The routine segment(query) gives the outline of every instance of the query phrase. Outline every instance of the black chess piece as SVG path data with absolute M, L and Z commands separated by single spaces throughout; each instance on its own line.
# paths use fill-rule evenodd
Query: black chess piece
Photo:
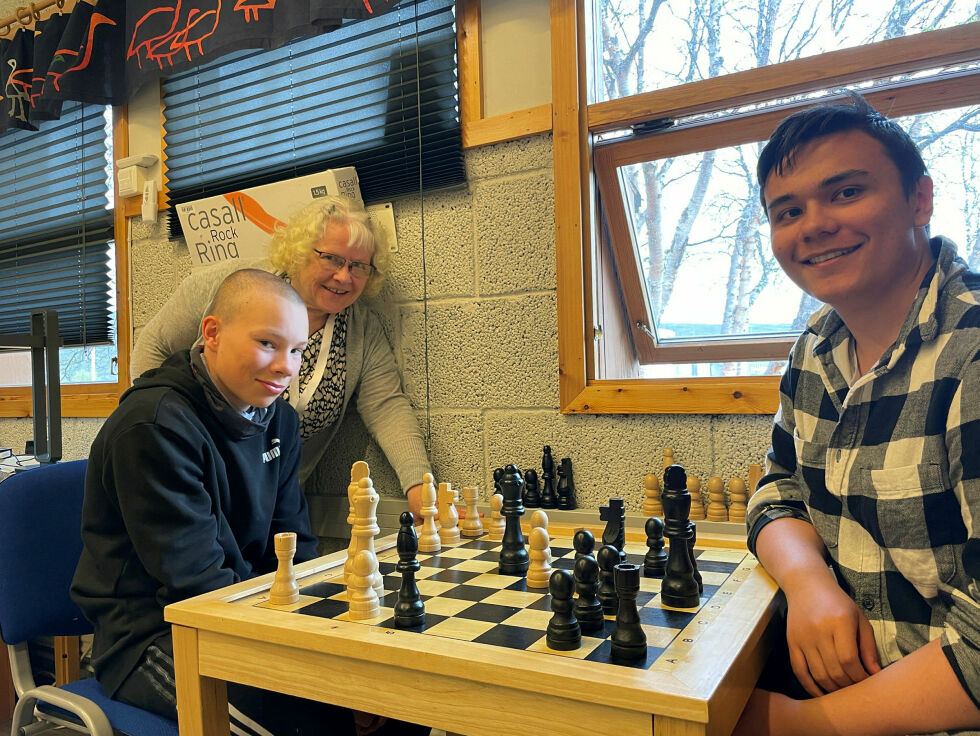
M 529 558 L 520 524 L 520 518 L 525 512 L 521 499 L 523 480 L 516 465 L 507 464 L 498 482 L 503 498 L 501 514 L 505 519 L 505 529 L 501 544 L 499 563 L 499 574 L 522 576 L 526 574 L 529 566 Z
M 396 569 L 403 577 L 394 610 L 394 623 L 397 628 L 411 628 L 423 626 L 425 622 L 425 611 L 414 576 L 420 570 L 420 564 L 417 558 L 418 540 L 414 525 L 414 515 L 406 510 L 399 517 L 400 528 L 397 537 L 396 545 L 399 558 Z
M 620 563 L 625 563 L 627 559 L 625 551 L 625 505 L 622 498 L 610 498 L 609 503 L 599 508 L 601 520 L 607 523 L 602 535 L 602 543 L 616 548 L 620 556 Z
M 583 556 L 594 556 L 593 552 L 595 545 L 595 538 L 591 531 L 587 529 L 579 529 L 573 536 L 572 542 L 576 553 L 575 558 L 576 561 Z
M 698 606 L 700 601 L 698 586 L 691 562 L 692 557 L 688 543 L 691 533 L 689 518 L 691 503 L 691 496 L 687 489 L 686 473 L 682 466 L 674 464 L 664 470 L 664 490 L 661 497 L 665 515 L 664 535 L 670 540 L 667 566 L 664 579 L 661 586 L 661 599 L 666 605 L 679 608 L 690 608 Z
M 644 559 L 644 576 L 662 578 L 665 574 L 668 557 L 668 553 L 664 550 L 665 542 L 663 531 L 664 523 L 659 517 L 653 516 L 646 521 L 645 528 L 647 539 L 646 543 L 649 549 Z
M 690 556 L 690 560 L 693 571 L 693 575 L 698 587 L 699 594 L 703 592 L 703 580 L 697 566 L 697 562 L 695 554 L 696 536 L 696 525 L 694 521 L 689 521 L 689 527 L 691 531 L 691 536 L 688 542 L 688 547 Z
M 549 582 L 549 590 L 551 597 L 551 605 L 554 613 L 547 626 L 546 644 L 549 648 L 562 651 L 577 649 L 581 646 L 581 628 L 573 612 L 573 597 L 574 582 L 572 574 L 568 570 L 557 569 L 552 572 Z
M 599 568 L 597 561 L 590 555 L 584 555 L 574 563 L 574 579 L 577 596 L 574 605 L 573 611 L 583 633 L 590 633 L 602 630 L 604 623 L 604 617 L 602 605 L 597 597 Z
M 616 615 L 618 608 L 619 599 L 616 593 L 614 578 L 614 568 L 619 562 L 619 551 L 611 545 L 603 545 L 596 555 L 599 568 L 599 587 L 597 596 L 601 603 L 605 615 Z
M 542 486 L 540 498 L 541 507 L 547 509 L 553 509 L 557 508 L 557 497 L 555 487 L 555 475 L 554 462 L 550 446 L 544 446 L 542 460 Z
M 638 564 L 622 563 L 615 566 L 615 584 L 619 602 L 615 628 L 611 637 L 612 658 L 631 661 L 647 657 L 647 642 L 645 633 L 642 629 L 636 603 L 640 578 Z
M 502 477 L 505 469 L 498 467 L 493 472 L 493 477 L 495 492 L 502 494 L 502 490 L 499 483 L 501 477 Z
M 573 510 L 577 508 L 577 502 L 573 476 L 571 458 L 562 458 L 558 471 L 559 480 L 557 490 L 557 505 L 560 510 Z
M 524 472 L 524 477 L 525 485 L 523 495 L 523 502 L 526 507 L 531 508 L 536 508 L 540 507 L 541 498 L 538 483 L 538 476 L 536 470 L 527 468 Z

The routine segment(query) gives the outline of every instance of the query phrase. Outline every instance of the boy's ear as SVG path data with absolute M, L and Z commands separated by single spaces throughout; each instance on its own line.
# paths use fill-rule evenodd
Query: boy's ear
M 214 315 L 207 315 L 202 322 L 201 330 L 203 341 L 206 347 L 211 350 L 216 350 L 221 327 L 220 319 Z
M 914 208 L 913 212 L 914 224 L 919 227 L 927 226 L 930 222 L 933 211 L 933 182 L 930 176 L 924 175 L 917 182 L 910 198 L 910 202 Z

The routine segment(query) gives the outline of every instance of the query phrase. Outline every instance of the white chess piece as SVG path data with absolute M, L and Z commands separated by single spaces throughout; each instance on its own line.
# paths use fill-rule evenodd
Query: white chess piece
M 643 482 L 644 486 L 642 512 L 645 517 L 655 516 L 663 518 L 664 513 L 661 501 L 661 486 L 658 475 L 651 473 L 644 476 Z
M 344 585 L 348 584 L 352 569 L 353 559 L 358 549 L 358 539 L 353 533 L 355 518 L 354 497 L 358 488 L 358 483 L 362 478 L 370 477 L 369 465 L 363 461 L 358 461 L 352 465 L 350 477 L 351 479 L 347 491 L 349 506 L 347 521 L 352 530 L 347 557 L 344 568 Z
M 707 486 L 709 501 L 706 515 L 707 521 L 728 521 L 728 515 L 725 503 L 724 483 L 720 477 L 716 476 L 709 478 Z
M 436 490 L 432 473 L 426 473 L 423 477 L 421 499 L 422 505 L 420 513 L 423 519 L 422 532 L 419 538 L 419 552 L 437 552 L 441 550 L 441 543 L 436 520 L 438 513 L 436 502 Z
M 501 513 L 503 498 L 502 494 L 493 494 L 490 501 L 491 509 L 491 520 L 489 526 L 489 539 L 492 541 L 502 541 L 506 526 L 506 522 Z
M 372 480 L 369 476 L 358 480 L 358 488 L 354 495 L 355 521 L 352 531 L 352 536 L 356 538 L 356 543 L 354 556 L 365 550 L 369 551 L 375 556 L 374 538 L 380 531 L 377 521 L 376 510 L 380 497 L 374 489 Z M 384 596 L 383 578 L 380 573 L 376 570 L 372 578 L 372 584 L 379 599 Z
M 379 566 L 376 555 L 371 550 L 361 550 L 355 555 L 352 570 L 351 581 L 347 588 L 349 618 L 353 620 L 362 620 L 377 617 L 380 612 L 380 605 L 378 596 L 372 584 L 372 577 L 378 573 Z
M 478 537 L 482 535 L 484 531 L 477 506 L 479 495 L 479 488 L 475 487 L 464 487 L 462 493 L 464 502 L 466 506 L 466 518 L 460 523 L 461 535 L 468 537 Z
M 687 479 L 687 488 L 691 497 L 691 510 L 689 516 L 690 520 L 696 521 L 705 519 L 705 509 L 701 492 L 701 481 L 695 476 L 689 475 Z
M 733 522 L 744 523 L 747 509 L 748 490 L 745 481 L 737 477 L 730 480 L 729 485 L 730 505 L 728 511 L 728 520 Z
M 546 528 L 535 526 L 531 531 L 529 538 L 530 547 L 529 556 L 529 566 L 526 581 L 527 588 L 540 589 L 548 587 L 552 570 L 551 563 L 550 539 Z
M 537 509 L 532 513 L 530 521 L 532 529 L 540 528 L 547 532 L 549 521 L 547 514 L 543 509 Z M 550 571 L 550 565 L 553 560 L 552 554 L 549 545 L 546 549 L 547 557 L 547 561 Z M 549 543 L 550 545 L 550 533 L 549 535 Z
M 458 526 L 459 518 L 455 505 L 458 500 L 458 493 L 447 481 L 438 485 L 438 509 L 440 525 L 438 533 L 442 544 L 450 545 L 461 542 L 460 533 Z

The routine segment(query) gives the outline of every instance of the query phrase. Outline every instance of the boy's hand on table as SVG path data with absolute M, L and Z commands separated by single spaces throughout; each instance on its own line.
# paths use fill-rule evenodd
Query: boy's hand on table
M 787 592 L 788 609 L 786 634 L 793 671 L 807 692 L 815 698 L 863 680 L 881 669 L 871 625 L 852 599 L 829 578 L 816 580 Z

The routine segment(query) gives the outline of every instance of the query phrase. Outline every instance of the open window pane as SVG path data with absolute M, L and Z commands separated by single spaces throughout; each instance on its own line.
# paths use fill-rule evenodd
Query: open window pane
M 852 0 L 769 0 L 741 4 L 718 0 L 592 0 L 596 66 L 593 94 L 596 101 L 615 99 L 841 49 L 859 47 L 870 43 L 963 24 L 977 19 L 976 0 L 957 0 L 881 3 Z
M 768 224 L 760 203 L 754 168 L 762 143 L 752 143 L 619 166 L 618 176 L 632 244 L 613 244 L 619 257 L 632 252 L 633 262 L 619 265 L 639 272 L 647 314 L 629 316 L 653 327 L 648 346 L 638 345 L 641 364 L 674 364 L 642 372 L 647 377 L 769 374 L 775 369 L 772 351 L 755 356 L 768 360 L 747 363 L 745 352 L 721 362 L 710 350 L 713 343 L 797 335 L 805 326 L 808 316 L 820 305 L 786 278 L 771 254 Z M 975 267 L 980 263 L 980 168 L 976 161 L 980 123 L 980 104 L 897 118 L 921 148 L 936 189 L 932 233 L 949 236 L 958 244 L 960 255 Z M 692 361 L 707 364 L 701 368 L 691 368 Z M 702 351 L 703 357 L 691 354 L 694 349 Z

